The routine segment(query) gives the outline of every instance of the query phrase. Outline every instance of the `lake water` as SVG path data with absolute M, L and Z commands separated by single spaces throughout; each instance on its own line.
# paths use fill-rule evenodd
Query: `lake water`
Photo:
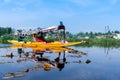
M 0 48 L 0 80 L 120 80 L 120 48 L 111 48 L 93 47 L 69 47 L 68 51 L 61 50 L 55 49 L 45 51 L 43 50 L 39 50 L 39 53 L 35 52 L 37 51 L 29 48 L 22 48 L 22 52 L 21 53 L 21 49 L 16 48 L 10 49 L 12 48 Z

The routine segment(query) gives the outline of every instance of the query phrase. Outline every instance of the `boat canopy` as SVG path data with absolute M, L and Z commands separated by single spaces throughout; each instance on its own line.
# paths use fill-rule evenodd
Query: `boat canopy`
M 55 27 L 57 26 L 53 26 L 40 30 L 40 32 L 44 32 L 55 31 L 60 30 L 62 30 L 60 29 L 65 30 L 65 26 L 63 25 L 61 26 L 60 24 L 59 26 Z
M 57 26 L 53 26 L 43 29 L 40 30 L 36 33 L 46 33 L 52 31 L 57 31 L 58 35 L 57 33 L 58 39 L 59 41 L 63 41 L 61 40 L 62 38 L 60 35 L 60 31 L 58 30 L 63 30 L 63 33 L 64 43 L 66 40 L 65 27 L 62 22 L 59 23 L 61 24 Z M 42 41 L 40 39 L 36 41 Z

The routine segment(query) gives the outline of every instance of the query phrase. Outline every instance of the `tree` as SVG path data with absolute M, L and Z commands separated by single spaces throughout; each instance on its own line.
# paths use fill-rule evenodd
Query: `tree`
M 22 29 L 20 29 L 16 30 L 20 33 L 22 33 Z
M 7 34 L 11 34 L 12 32 L 12 28 L 9 27 L 5 28 L 4 27 L 0 27 L 0 36 Z
M 119 34 L 120 32 L 120 31 L 116 30 L 113 32 Z

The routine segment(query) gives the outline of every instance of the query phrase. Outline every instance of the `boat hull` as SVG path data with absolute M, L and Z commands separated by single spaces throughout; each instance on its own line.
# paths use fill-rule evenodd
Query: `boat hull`
M 62 43 L 57 41 L 48 43 L 44 42 L 29 42 L 23 43 L 25 42 L 19 42 L 16 40 L 8 40 L 8 42 L 13 44 L 17 46 L 26 47 L 63 47 L 70 46 L 78 44 L 81 44 L 85 42 L 85 41 L 76 42 Z

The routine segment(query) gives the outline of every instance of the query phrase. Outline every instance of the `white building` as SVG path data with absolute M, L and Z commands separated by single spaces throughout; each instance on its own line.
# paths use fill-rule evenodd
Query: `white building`
M 120 34 L 116 34 L 112 37 L 116 39 L 120 39 Z

